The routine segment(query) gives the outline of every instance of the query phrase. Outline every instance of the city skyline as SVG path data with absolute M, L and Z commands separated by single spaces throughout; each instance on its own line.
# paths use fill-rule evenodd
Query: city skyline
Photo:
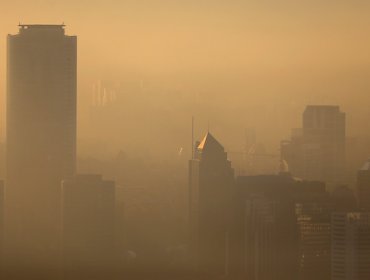
M 151 138 L 157 152 L 152 152 L 155 157 L 174 155 L 181 147 L 190 154 L 189 146 L 182 139 L 187 137 L 191 115 L 195 115 L 199 138 L 209 122 L 213 131 L 224 139 L 224 145 L 230 150 L 240 150 L 244 139 L 241 130 L 247 127 L 256 127 L 259 140 L 265 143 L 271 153 L 276 153 L 281 139 L 289 136 L 291 128 L 300 126 L 295 116 L 301 113 L 306 105 L 339 105 L 348 115 L 348 135 L 352 137 L 363 137 L 364 131 L 360 125 L 367 118 L 366 95 L 370 87 L 367 81 L 369 56 L 368 19 L 369 4 L 358 0 L 349 3 L 328 1 L 305 1 L 298 5 L 286 0 L 277 5 L 271 1 L 228 1 L 203 1 L 199 3 L 192 1 L 169 3 L 165 1 L 114 1 L 66 2 L 64 6 L 53 0 L 41 0 L 31 4 L 26 1 L 5 1 L 1 7 L 8 12 L 1 18 L 0 33 L 4 35 L 16 32 L 18 22 L 25 23 L 67 23 L 67 32 L 82 35 L 79 41 L 79 119 L 79 150 L 83 157 L 98 149 L 106 151 L 104 156 L 110 156 L 125 147 L 138 153 L 147 148 L 143 154 L 151 152 L 148 143 L 135 141 L 121 134 L 114 136 L 114 131 L 121 129 L 130 134 L 135 128 L 123 118 L 121 127 L 107 122 L 114 114 L 108 114 L 106 128 L 110 136 L 96 135 L 89 118 L 92 86 L 97 80 L 110 81 L 124 85 L 119 98 L 141 94 L 147 97 L 142 102 L 142 106 L 159 114 L 154 120 L 158 125 L 157 129 L 168 136 L 162 140 L 150 128 L 153 124 L 141 114 L 136 114 L 122 104 L 116 105 L 130 117 L 137 117 L 136 126 L 140 127 L 140 139 Z M 0 105 L 4 109 L 5 91 L 5 75 L 0 75 Z M 5 61 L 5 40 L 0 42 L 0 61 Z M 171 115 L 172 122 L 168 124 L 163 116 Z M 5 64 L 1 63 L 0 73 L 5 73 Z M 165 150 L 161 146 L 163 141 L 167 142 Z M 0 137 L 4 138 L 4 123 Z M 227 95 L 229 102 L 225 103 L 223 97 Z
M 115 279 L 184 280 L 216 279 L 231 280 L 364 280 L 370 277 L 369 209 L 370 195 L 370 111 L 367 107 L 370 69 L 370 41 L 365 35 L 370 26 L 370 20 L 365 16 L 370 4 L 355 0 L 352 4 L 327 1 L 321 3 L 284 1 L 279 6 L 268 0 L 262 2 L 191 0 L 187 3 L 160 1 L 156 4 L 146 1 L 97 1 L 78 3 L 41 0 L 34 5 L 40 9 L 27 13 L 27 1 L 6 2 L 9 13 L 4 18 L 5 27 L 16 11 L 30 18 L 18 24 L 18 33 L 8 31 L 6 43 L 6 69 L 0 77 L 0 107 L 4 106 L 4 141 L 0 140 L 0 279 L 85 280 Z M 61 12 L 67 21 L 56 22 Z

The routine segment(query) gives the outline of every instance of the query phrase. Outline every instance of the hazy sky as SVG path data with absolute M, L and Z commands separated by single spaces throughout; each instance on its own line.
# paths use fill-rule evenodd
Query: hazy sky
M 366 0 L 343 1 L 339 0 L 327 1 L 246 1 L 190 0 L 184 1 L 174 0 L 121 1 L 106 0 L 102 1 L 86 0 L 74 1 L 70 0 L 60 1 L 45 0 L 33 1 L 1 0 L 1 34 L 16 33 L 18 22 L 27 23 L 66 23 L 68 32 L 79 35 L 81 67 L 91 63 L 98 65 L 103 64 L 116 67 L 120 63 L 130 66 L 155 70 L 172 71 L 174 67 L 181 69 L 197 67 L 212 69 L 225 66 L 247 68 L 256 64 L 261 68 L 268 66 L 278 67 L 295 66 L 302 63 L 317 64 L 354 64 L 370 60 L 368 55 L 370 21 L 369 17 L 370 5 Z
M 269 131 L 268 123 L 278 119 L 282 123 L 271 128 L 277 140 L 288 135 L 290 127 L 299 125 L 300 115 L 293 119 L 292 115 L 301 113 L 306 103 L 330 103 L 340 105 L 348 114 L 349 131 L 360 133 L 370 127 L 365 120 L 369 117 L 370 63 L 370 2 L 363 0 L 313 0 L 309 1 L 243 0 L 103 0 L 40 0 L 36 1 L 0 0 L 0 62 L 0 91 L 3 101 L 5 89 L 5 75 L 6 33 L 17 33 L 17 23 L 65 23 L 67 34 L 78 35 L 79 69 L 79 96 L 89 95 L 90 85 L 96 79 L 118 79 L 126 73 L 136 73 L 143 78 L 150 77 L 165 85 L 181 89 L 190 95 L 202 92 L 214 99 L 212 104 L 214 111 L 219 107 L 221 118 L 213 117 L 213 110 L 209 115 L 222 137 L 248 126 L 260 126 Z M 83 97 L 79 107 L 85 106 Z M 287 108 L 278 108 L 285 103 Z

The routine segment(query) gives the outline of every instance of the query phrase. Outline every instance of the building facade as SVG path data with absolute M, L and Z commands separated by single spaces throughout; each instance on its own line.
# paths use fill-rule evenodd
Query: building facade
M 229 221 L 231 192 L 234 178 L 233 170 L 222 145 L 208 132 L 203 140 L 196 145 L 194 158 L 189 162 L 189 215 L 191 247 L 192 258 L 196 267 L 200 272 L 209 274 L 222 275 L 228 274 L 229 262 Z
M 232 256 L 235 272 L 240 278 L 257 279 L 314 279 L 308 277 L 323 268 L 330 268 L 330 251 L 325 248 L 330 248 L 330 235 L 323 238 L 327 232 L 327 224 L 329 212 L 329 197 L 325 190 L 325 183 L 313 181 L 305 181 L 292 177 L 290 173 L 285 171 L 275 175 L 243 176 L 237 177 L 235 193 L 233 199 L 234 214 L 233 215 Z M 328 275 L 327 269 L 319 273 Z M 323 237 L 317 244 L 318 236 Z M 315 277 L 323 276 L 316 273 Z M 323 212 L 328 214 L 323 218 Z M 306 277 L 302 277 L 304 272 Z M 326 279 L 322 277 L 316 279 Z M 318 233 L 321 229 L 322 233 Z
M 115 182 L 103 180 L 100 175 L 76 175 L 75 177 L 63 181 L 62 186 L 62 221 L 63 263 L 65 274 L 68 280 L 71 275 L 77 276 L 81 273 L 91 273 L 91 277 L 105 269 L 112 268 L 115 262 L 115 227 L 116 219 Z
M 358 172 L 357 175 L 357 194 L 358 206 L 360 210 L 365 211 L 370 211 L 370 158 L 362 167 Z
M 60 219 L 61 179 L 74 176 L 76 165 L 76 99 L 77 37 L 65 35 L 64 25 L 19 25 L 19 33 L 14 35 L 8 35 L 7 42 L 7 87 L 6 150 L 6 237 L 7 252 L 6 259 L 10 266 L 29 268 L 35 270 L 41 267 L 57 267 L 60 249 Z
M 370 279 L 370 267 L 369 263 L 370 257 L 370 213 L 366 212 L 344 212 L 342 213 L 333 213 L 331 220 L 332 233 L 331 234 L 332 246 L 331 255 L 332 253 L 331 268 L 331 280 L 361 280 Z
M 299 251 L 299 279 L 306 280 L 326 280 L 330 279 L 331 248 L 331 230 L 330 217 L 329 220 L 325 214 L 325 216 L 299 215 L 298 220 L 300 240 Z
M 308 180 L 317 180 L 334 183 L 342 183 L 345 179 L 345 113 L 341 112 L 339 106 L 307 106 L 303 114 L 302 121 L 302 129 L 296 129 L 292 135 L 291 140 L 281 142 L 281 157 L 286 160 L 293 175 Z

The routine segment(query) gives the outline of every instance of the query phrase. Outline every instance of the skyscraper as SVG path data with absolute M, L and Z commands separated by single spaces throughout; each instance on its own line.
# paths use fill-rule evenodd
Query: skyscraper
M 297 215 L 300 235 L 300 247 L 299 270 L 299 279 L 306 280 L 328 280 L 330 277 L 330 259 L 331 255 L 330 248 L 331 243 L 330 218 L 326 213 L 318 213 L 315 215 L 308 215 L 302 211 Z
M 370 268 L 369 264 L 370 254 L 370 213 L 351 212 L 343 213 L 333 213 L 331 221 L 332 229 L 331 238 L 332 242 L 332 246 L 331 250 L 332 254 L 331 263 L 331 280 L 361 280 L 370 279 Z
M 7 113 L 6 156 L 6 244 L 8 248 L 6 258 L 11 266 L 34 268 L 52 267 L 57 261 L 59 251 L 61 180 L 70 177 L 75 173 L 76 143 L 76 96 L 77 40 L 76 36 L 65 36 L 64 25 L 25 25 L 19 25 L 19 33 L 15 35 L 8 35 L 7 44 Z
M 345 171 L 345 113 L 341 112 L 339 106 L 307 106 L 303 114 L 302 123 L 302 129 L 299 135 L 296 133 L 292 135 L 291 141 L 283 141 L 281 147 L 282 158 L 288 162 L 292 174 L 301 178 L 311 180 L 317 180 L 335 183 L 341 183 L 345 179 L 344 175 Z
M 361 210 L 370 211 L 370 158 L 362 167 L 358 172 L 357 175 L 357 191 L 358 205 Z
M 235 230 L 233 236 L 233 257 L 236 264 L 237 273 L 243 277 L 249 279 L 297 279 L 298 263 L 298 231 L 296 221 L 294 203 L 294 195 L 297 195 L 303 187 L 287 174 L 281 174 L 277 175 L 241 176 L 236 178 L 236 190 L 233 205 L 237 209 L 234 216 L 235 222 Z M 284 257 L 281 257 L 281 251 L 284 251 Z
M 208 132 L 201 142 L 196 145 L 195 154 L 189 165 L 190 179 L 189 207 L 191 234 L 191 243 L 193 258 L 199 271 L 205 273 L 222 275 L 228 273 L 228 246 L 229 241 L 228 230 L 229 216 L 231 197 L 231 192 L 233 184 L 234 176 L 233 170 L 222 145 Z
M 114 264 L 115 250 L 115 182 L 103 180 L 101 175 L 78 175 L 66 180 L 62 184 L 62 205 L 63 217 L 62 222 L 63 238 L 63 261 L 65 272 L 65 276 L 69 279 L 73 276 L 79 279 L 87 273 L 91 273 L 89 277 L 93 277 L 97 272 L 101 272 L 108 268 L 112 268 Z
M 233 201 L 234 214 L 232 218 L 234 222 L 232 238 L 232 260 L 236 274 L 242 278 L 255 279 L 313 279 L 312 275 L 323 267 L 330 268 L 330 253 L 327 248 L 330 248 L 329 215 L 329 197 L 323 182 L 301 180 L 293 177 L 282 164 L 280 173 L 275 175 L 239 176 L 236 179 L 235 191 Z M 326 280 L 328 276 L 328 269 L 324 269 L 314 276 Z M 301 277 L 304 272 L 306 277 Z
M 3 259 L 2 260 L 3 253 L 3 249 L 4 243 L 3 245 L 4 229 L 4 185 L 3 181 L 0 181 L 0 266 L 2 265 Z

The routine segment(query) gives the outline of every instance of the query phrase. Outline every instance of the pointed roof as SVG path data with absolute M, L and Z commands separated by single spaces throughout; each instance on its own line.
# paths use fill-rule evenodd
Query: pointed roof
M 207 132 L 207 133 L 203 139 L 198 146 L 197 149 L 202 150 L 204 150 L 209 147 L 217 147 L 223 150 L 224 148 L 214 137 L 210 132 Z
M 370 157 L 363 165 L 361 169 L 359 169 L 365 171 L 368 170 L 369 172 L 370 168 Z

